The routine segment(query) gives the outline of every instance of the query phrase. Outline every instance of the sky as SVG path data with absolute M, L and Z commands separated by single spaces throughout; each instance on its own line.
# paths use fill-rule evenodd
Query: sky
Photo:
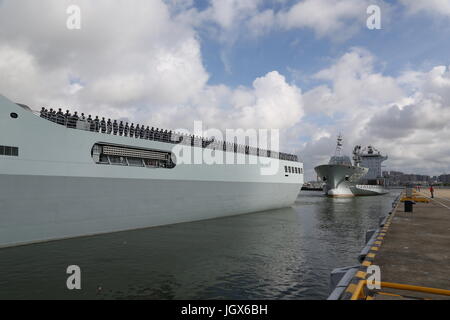
M 450 173 L 450 0 L 158 0 L 0 0 L 0 94 L 38 110 L 43 106 L 69 108 L 90 114 L 145 123 L 155 127 L 192 129 L 194 121 L 201 120 L 207 128 L 279 129 L 281 150 L 298 154 L 304 162 L 307 181 L 315 178 L 313 167 L 326 162 L 334 152 L 337 134 L 342 133 L 344 140 L 344 152 L 349 154 L 355 144 L 372 145 L 389 156 L 384 169 L 433 175 Z M 380 7 L 381 29 L 369 29 L 367 9 L 371 4 Z M 80 10 L 80 29 L 69 29 L 66 24 L 71 15 L 66 9 L 75 4 Z

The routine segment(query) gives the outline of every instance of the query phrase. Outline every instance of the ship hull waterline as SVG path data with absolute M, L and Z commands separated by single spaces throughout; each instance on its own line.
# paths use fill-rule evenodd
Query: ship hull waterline
M 120 231 L 129 230 L 216 218 L 285 207 L 289 206 L 293 203 L 291 195 L 298 191 L 293 185 L 275 184 L 216 182 L 148 180 L 59 177 L 0 175 L 0 202 L 2 206 L 0 234 L 0 246 L 8 246 Z M 18 200 L 17 194 L 21 195 Z

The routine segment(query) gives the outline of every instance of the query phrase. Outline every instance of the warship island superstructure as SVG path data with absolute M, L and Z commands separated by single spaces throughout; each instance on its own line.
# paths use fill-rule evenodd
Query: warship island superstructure
M 0 95 L 0 246 L 7 246 L 178 223 L 240 214 L 286 207 L 293 204 L 303 183 L 303 164 L 296 155 L 282 153 L 234 143 L 204 139 L 190 135 L 178 135 L 169 131 L 142 129 L 132 136 L 117 132 L 117 125 L 104 130 L 92 121 L 75 121 L 54 119 L 32 111 L 28 106 L 15 103 Z M 236 163 L 228 164 L 194 164 L 178 163 L 173 149 L 176 145 L 184 152 L 212 150 L 220 156 L 241 154 L 247 161 L 243 164 Z M 261 174 L 261 169 L 271 165 L 278 169 L 272 174 Z

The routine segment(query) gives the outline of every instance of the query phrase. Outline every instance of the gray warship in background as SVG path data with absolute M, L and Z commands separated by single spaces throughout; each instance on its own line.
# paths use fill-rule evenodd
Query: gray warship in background
M 337 139 L 337 143 L 335 155 L 331 157 L 329 163 L 315 167 L 315 171 L 319 179 L 324 182 L 323 190 L 326 195 L 334 197 L 342 197 L 379 195 L 389 193 L 385 187 L 381 172 L 381 163 L 389 158 L 382 154 L 372 146 L 363 148 L 358 145 L 353 148 L 353 164 L 350 157 L 341 154 L 343 143 L 343 139 L 340 134 Z

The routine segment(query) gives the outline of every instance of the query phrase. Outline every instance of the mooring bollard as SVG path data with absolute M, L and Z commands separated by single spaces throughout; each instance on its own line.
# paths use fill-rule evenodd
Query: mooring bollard
M 407 212 L 413 212 L 413 204 L 414 206 L 415 202 L 409 200 L 405 200 L 404 203 L 404 211 Z

